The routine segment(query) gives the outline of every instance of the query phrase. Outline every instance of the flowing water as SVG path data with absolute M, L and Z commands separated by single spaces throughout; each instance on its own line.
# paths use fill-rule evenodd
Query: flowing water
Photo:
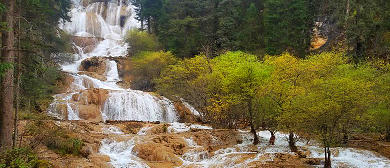
M 93 89 L 105 89 L 109 91 L 108 98 L 99 109 L 103 120 L 126 120 L 149 121 L 174 122 L 177 121 L 177 115 L 172 102 L 163 97 L 157 97 L 145 92 L 122 88 L 116 83 L 120 81 L 116 60 L 105 59 L 107 67 L 104 74 L 107 80 L 101 80 L 81 73 L 79 68 L 83 60 L 93 57 L 99 57 L 108 58 L 126 56 L 128 47 L 124 40 L 127 31 L 133 28 L 137 28 L 139 24 L 134 18 L 134 9 L 129 0 L 110 0 L 103 2 L 98 1 L 93 3 L 86 0 L 73 0 L 73 7 L 70 13 L 71 18 L 71 22 L 62 22 L 59 27 L 72 36 L 78 37 L 85 40 L 93 38 L 101 40 L 91 52 L 86 52 L 86 49 L 73 43 L 77 53 L 73 55 L 75 62 L 69 63 L 62 65 L 62 70 L 70 75 L 74 79 L 66 93 L 55 95 L 55 99 L 51 105 L 48 113 L 61 119 L 76 120 L 80 120 L 79 112 L 79 104 L 72 102 L 73 96 L 80 93 L 84 90 Z
M 103 120 L 122 120 L 155 121 L 169 123 L 168 133 L 181 133 L 196 129 L 213 129 L 210 127 L 193 124 L 178 123 L 178 116 L 171 101 L 163 97 L 157 97 L 147 93 L 120 87 L 117 83 L 121 80 L 118 73 L 118 67 L 114 57 L 126 56 L 128 47 L 123 40 L 128 30 L 140 26 L 134 18 L 134 7 L 130 4 L 130 0 L 108 0 L 103 2 L 87 0 L 72 0 L 73 6 L 70 12 L 71 22 L 62 22 L 59 27 L 72 36 L 83 38 L 95 38 L 100 40 L 97 45 L 91 50 L 73 43 L 76 52 L 73 56 L 75 61 L 61 65 L 63 71 L 69 74 L 74 79 L 66 92 L 55 96 L 48 112 L 51 115 L 61 119 L 74 120 L 81 120 L 80 111 L 80 105 L 71 100 L 78 94 L 83 94 L 83 91 L 94 89 L 103 89 L 108 91 L 108 98 L 98 107 Z M 252 136 L 248 131 L 238 131 L 242 138 L 242 143 L 234 146 L 218 150 L 211 155 L 201 146 L 197 145 L 192 138 L 184 138 L 190 149 L 181 156 L 183 163 L 182 167 L 248 167 L 249 163 L 256 161 L 272 161 L 274 153 L 290 153 L 284 134 L 276 134 L 277 138 L 274 146 L 270 146 L 266 143 L 270 137 L 269 131 L 262 131 L 257 134 L 263 139 L 260 144 L 256 146 L 258 152 L 253 152 L 250 147 Z M 133 147 L 144 137 L 148 135 L 152 127 L 145 127 L 140 130 L 137 135 L 125 135 L 119 128 L 112 126 L 103 127 L 103 132 L 113 137 L 102 140 L 99 152 L 109 156 L 114 167 L 149 167 L 132 152 Z M 390 167 L 390 160 L 368 151 L 349 148 L 333 148 L 332 152 L 338 154 L 333 157 L 332 163 L 334 167 Z M 106 80 L 99 79 L 83 74 L 79 69 L 82 61 L 95 56 L 105 58 L 107 66 L 104 73 Z M 296 145 L 310 149 L 310 157 L 323 158 L 322 148 L 315 144 L 308 145 L 299 141 Z M 198 111 L 183 101 L 185 106 L 195 115 L 199 115 Z M 246 155 L 254 155 L 241 162 L 235 162 L 242 159 Z M 116 140 L 115 136 L 120 136 L 122 140 Z M 89 104 L 86 98 L 84 104 Z

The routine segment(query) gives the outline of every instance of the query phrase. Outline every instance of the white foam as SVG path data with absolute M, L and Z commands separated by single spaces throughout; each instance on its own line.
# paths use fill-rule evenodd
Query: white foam
M 135 141 L 134 138 L 128 141 L 123 141 L 119 142 L 115 140 L 111 139 L 103 139 L 101 143 L 101 147 L 99 151 L 99 153 L 109 156 L 111 161 L 110 163 L 116 168 L 124 168 L 122 167 L 131 168 L 148 168 L 147 164 L 143 163 L 142 160 L 132 153 L 132 149 L 133 149 L 135 145 Z
M 103 129 L 103 133 L 108 134 L 116 134 L 121 135 L 119 134 L 124 134 L 121 130 L 121 129 L 115 126 L 107 126 L 107 125 L 102 128 Z
M 196 125 L 198 124 L 183 123 L 174 122 L 169 124 L 171 125 L 168 128 L 168 132 L 173 133 L 187 132 L 188 131 L 192 128 L 193 129 L 203 129 L 207 130 L 209 129 L 213 129 L 212 127 L 208 126 Z
M 105 119 L 116 120 L 125 120 L 148 121 L 158 121 L 170 123 L 171 122 L 175 122 L 179 119 L 176 111 L 172 102 L 167 99 L 163 97 L 159 97 L 153 96 L 151 94 L 139 91 L 129 89 L 124 91 L 111 91 L 108 98 L 104 104 L 102 112 L 108 117 Z
M 183 100 L 185 99 L 180 99 L 186 108 L 189 109 L 192 114 L 196 116 L 200 116 L 200 114 L 195 108 L 185 101 Z

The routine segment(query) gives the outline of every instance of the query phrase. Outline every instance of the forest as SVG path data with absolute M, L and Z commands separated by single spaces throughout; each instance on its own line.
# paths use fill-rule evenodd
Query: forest
M 140 24 L 139 28 L 128 31 L 124 40 L 128 47 L 126 58 L 129 62 L 130 79 L 125 78 L 132 89 L 158 94 L 176 102 L 183 99 L 200 112 L 199 122 L 221 129 L 237 129 L 248 126 L 253 137 L 253 145 L 259 144 L 257 130 L 268 130 L 275 140 L 275 133 L 282 132 L 289 134 L 288 144 L 292 152 L 299 152 L 295 144 L 297 135 L 320 142 L 325 152 L 325 160 L 324 167 L 331 167 L 331 147 L 343 146 L 354 136 L 379 136 L 382 141 L 390 141 L 390 1 L 385 0 L 188 0 L 129 0 L 135 8 L 135 18 Z M 61 63 L 74 61 L 71 55 L 75 53 L 70 41 L 71 35 L 59 28 L 60 22 L 71 21 L 69 14 L 73 2 L 69 0 L 3 0 L 0 5 L 2 48 L 0 66 L 1 83 L 0 104 L 0 157 L 3 152 L 16 148 L 18 120 L 27 118 L 40 120 L 42 116 L 47 119 L 46 113 L 54 95 L 63 92 L 65 74 L 61 70 Z M 40 164 L 38 159 L 34 158 L 29 168 Z M 0 167 L 7 167 L 8 161 L 0 159 Z M 18 155 L 25 150 L 15 150 L 11 155 Z M 126 23 L 119 21 L 122 27 Z

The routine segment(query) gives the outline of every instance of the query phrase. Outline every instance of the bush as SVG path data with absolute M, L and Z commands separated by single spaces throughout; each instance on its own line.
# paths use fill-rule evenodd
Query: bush
M 169 52 L 166 52 L 161 51 L 157 52 L 142 52 L 132 59 L 131 68 L 130 68 L 132 73 L 134 77 L 134 79 L 131 84 L 133 89 L 148 91 L 153 91 L 154 89 L 155 81 L 153 81 L 159 77 L 162 71 L 162 70 L 166 68 L 170 65 L 175 64 L 177 60 L 175 59 L 174 55 Z
M 57 153 L 63 155 L 72 154 L 77 156 L 81 155 L 81 149 L 84 145 L 82 141 L 76 138 L 70 136 L 70 132 L 67 130 L 61 128 L 51 122 L 37 121 L 28 127 L 28 132 L 34 136 L 34 140 L 29 144 L 34 148 L 34 147 L 39 145 L 42 144 L 46 146 L 51 150 L 52 150 Z
M 159 46 L 155 37 L 151 35 L 144 31 L 140 31 L 135 29 L 128 32 L 125 42 L 129 44 L 129 55 L 131 56 L 136 55 L 141 52 L 144 51 L 157 51 L 159 47 Z
M 38 158 L 31 149 L 25 148 L 15 148 L 17 149 L 10 150 L 5 153 L 1 154 L 0 155 L 0 168 L 41 168 L 52 167 L 46 161 L 40 160 Z
M 78 139 L 74 138 L 62 138 L 58 136 L 56 136 L 52 138 L 54 139 L 48 139 L 50 140 L 46 141 L 46 144 L 49 149 L 53 150 L 57 153 L 62 154 L 60 155 L 72 154 L 78 156 L 81 154 L 81 149 L 83 145 L 83 142 Z

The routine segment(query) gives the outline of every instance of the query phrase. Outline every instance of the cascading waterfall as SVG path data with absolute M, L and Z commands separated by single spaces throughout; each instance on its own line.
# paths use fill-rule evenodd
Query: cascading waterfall
M 55 99 L 51 105 L 48 113 L 61 119 L 76 120 L 82 119 L 78 115 L 82 112 L 78 107 L 77 103 L 73 102 L 83 91 L 93 89 L 103 89 L 108 90 L 107 100 L 100 106 L 101 115 L 103 120 L 126 120 L 149 121 L 174 122 L 177 121 L 177 114 L 171 101 L 163 97 L 157 97 L 144 92 L 121 88 L 117 83 L 120 79 L 119 78 L 117 63 L 112 58 L 126 55 L 128 46 L 123 40 L 128 30 L 138 27 L 138 23 L 134 18 L 134 9 L 129 0 L 110 0 L 103 2 L 96 2 L 84 0 L 73 0 L 73 7 L 70 12 L 71 22 L 61 22 L 59 27 L 72 36 L 83 39 L 99 39 L 99 41 L 91 52 L 87 52 L 84 48 L 74 43 L 75 49 L 78 53 L 73 55 L 76 61 L 72 63 L 62 65 L 62 70 L 68 73 L 74 79 L 66 93 L 55 95 Z M 104 75 L 107 80 L 98 79 L 83 73 L 78 69 L 83 61 L 92 57 L 99 57 L 106 58 L 105 63 L 106 67 Z M 82 105 L 89 104 L 86 100 Z
M 58 26 L 73 37 L 98 39 L 98 43 L 90 51 L 74 42 L 73 44 L 77 53 L 73 55 L 75 62 L 62 65 L 62 70 L 68 73 L 73 79 L 66 93 L 55 95 L 54 99 L 49 108 L 48 114 L 61 119 L 72 120 L 81 120 L 80 113 L 82 113 L 80 106 L 87 105 L 91 99 L 85 91 L 93 89 L 108 90 L 108 96 L 99 108 L 103 120 L 127 120 L 150 121 L 158 121 L 171 123 L 168 129 L 168 133 L 181 133 L 196 129 L 212 129 L 212 128 L 199 125 L 187 125 L 183 123 L 177 123 L 178 117 L 172 102 L 163 97 L 157 97 L 145 92 L 122 88 L 116 83 L 120 80 L 118 72 L 117 62 L 113 58 L 126 55 L 128 46 L 124 43 L 123 39 L 127 31 L 139 25 L 134 18 L 134 11 L 129 0 L 108 0 L 104 2 L 96 2 L 89 0 L 72 0 L 73 7 L 69 14 L 72 22 L 63 22 Z M 208 151 L 201 148 L 191 138 L 185 139 L 190 149 L 181 156 L 184 163 L 181 167 L 217 167 L 223 165 L 234 167 L 248 167 L 248 163 L 258 160 L 266 153 L 289 152 L 288 145 L 282 134 L 277 133 L 277 139 L 274 146 L 268 146 L 269 132 L 263 131 L 257 134 L 263 139 L 257 147 L 258 151 L 255 157 L 239 164 L 234 163 L 240 158 L 240 154 L 254 154 L 250 149 L 252 134 L 246 131 L 240 131 L 244 143 L 236 145 L 232 148 L 226 148 L 215 151 L 213 155 L 209 155 Z M 126 141 L 117 141 L 111 138 L 103 139 L 99 153 L 110 156 L 113 167 L 149 167 L 131 151 L 136 143 L 140 143 L 137 137 L 147 136 L 147 132 L 153 127 L 143 127 L 138 134 Z M 333 148 L 339 151 L 339 155 L 334 157 L 332 164 L 336 167 L 345 164 L 352 167 L 388 167 L 390 163 L 388 159 L 376 156 L 372 152 L 347 148 Z M 95 56 L 105 58 L 105 80 L 98 79 L 81 72 L 79 68 L 83 61 Z M 307 147 L 311 152 L 312 157 L 323 157 L 322 149 L 315 144 Z M 117 127 L 107 127 L 104 131 L 112 136 L 125 136 Z M 195 115 L 201 115 L 192 107 L 183 101 L 185 106 Z M 305 143 L 297 142 L 297 146 L 305 146 Z M 74 100 L 79 101 L 77 105 Z

